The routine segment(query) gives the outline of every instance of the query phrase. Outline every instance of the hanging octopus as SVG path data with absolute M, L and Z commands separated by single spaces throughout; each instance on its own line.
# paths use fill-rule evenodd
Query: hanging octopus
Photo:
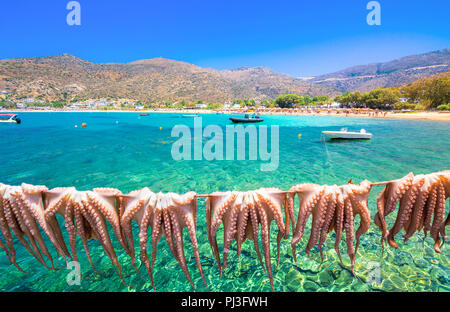
M 195 290 L 193 282 L 188 270 L 184 252 L 183 241 L 183 227 L 187 228 L 191 240 L 196 263 L 206 287 L 206 282 L 201 265 L 196 234 L 197 212 L 197 202 L 196 193 L 192 192 L 182 195 L 171 193 L 166 194 L 160 193 L 156 194 L 152 192 L 146 187 L 140 190 L 131 192 L 130 194 L 123 196 L 123 210 L 120 221 L 122 230 L 128 244 L 126 249 L 131 258 L 132 263 L 134 266 L 135 258 L 134 244 L 131 224 L 133 220 L 137 222 L 139 226 L 139 240 L 141 251 L 141 258 L 146 268 L 154 290 L 155 286 L 153 278 L 153 267 L 156 257 L 157 249 L 157 245 L 162 236 L 164 236 L 172 253 L 180 266 L 187 279 Z M 147 251 L 148 231 L 149 225 L 152 229 L 152 261 L 150 266 Z
M 377 204 L 378 212 L 375 216 L 375 224 L 382 230 L 382 246 L 385 241 L 392 247 L 398 248 L 398 244 L 395 240 L 395 237 L 403 228 L 406 233 L 403 237 L 405 243 L 415 232 L 423 230 L 425 235 L 424 241 L 429 232 L 435 242 L 433 247 L 437 253 L 441 253 L 441 247 L 445 240 L 445 227 L 449 222 L 449 216 L 445 221 L 445 212 L 446 200 L 450 195 L 450 170 L 426 175 L 420 175 L 414 176 L 412 173 L 398 180 L 388 181 L 386 186 L 380 193 L 377 199 Z M 399 202 L 399 208 L 394 225 L 390 230 L 387 230 L 385 218 L 394 211 Z
M 441 181 L 444 187 L 445 193 L 445 199 L 450 198 L 450 169 L 446 171 L 438 172 L 437 174 Z M 446 226 L 450 225 L 450 210 L 445 221 L 442 225 L 440 231 L 440 233 L 443 239 L 443 243 L 444 243 L 446 238 L 447 238 L 445 231 Z
M 22 186 L 11 186 L 0 184 L 0 192 L 2 199 L 0 205 L 0 228 L 7 244 L 1 242 L 0 246 L 6 253 L 9 259 L 19 270 L 23 271 L 18 265 L 15 260 L 15 251 L 10 230 L 12 231 L 19 241 L 35 259 L 48 269 L 55 270 L 52 256 L 45 243 L 38 226 L 40 226 L 45 234 L 46 234 L 57 251 L 61 255 L 66 259 L 70 254 L 64 244 L 59 241 L 57 236 L 45 221 L 44 212 L 44 207 L 42 199 L 42 193 L 48 189 L 44 186 L 34 186 L 26 184 L 22 184 Z M 45 263 L 44 256 L 49 259 L 51 263 L 51 268 Z
M 115 198 L 122 193 L 118 190 L 109 188 L 99 188 L 92 191 L 78 191 L 72 187 L 68 188 L 56 188 L 45 192 L 45 219 L 51 228 L 55 229 L 59 227 L 56 219 L 55 214 L 59 214 L 64 218 L 66 230 L 69 236 L 69 244 L 72 252 L 73 260 L 78 261 L 76 245 L 76 240 L 77 234 L 81 239 L 89 262 L 94 271 L 98 272 L 92 262 L 89 250 L 88 240 L 95 240 L 99 241 L 109 259 L 118 270 L 119 277 L 126 286 L 121 273 L 121 267 L 119 263 L 110 238 L 106 221 L 110 222 L 116 237 L 123 248 L 127 251 L 127 246 L 124 242 L 120 226 L 120 222 L 115 205 Z M 59 232 L 57 237 L 62 237 Z
M 347 253 L 351 260 L 352 273 L 356 276 L 354 269 L 355 263 L 355 258 L 360 242 L 360 236 L 368 231 L 370 224 L 370 212 L 368 208 L 368 199 L 372 185 L 369 181 L 365 180 L 358 185 L 350 184 L 342 186 L 332 185 L 334 186 L 311 184 L 302 184 L 292 187 L 289 191 L 289 210 L 290 218 L 294 221 L 294 206 L 295 194 L 299 197 L 300 203 L 295 230 L 293 230 L 292 249 L 294 260 L 297 264 L 296 250 L 296 246 L 300 241 L 304 233 L 305 227 L 309 217 L 312 213 L 312 224 L 310 236 L 305 251 L 308 256 L 312 248 L 318 243 L 318 247 L 321 257 L 321 265 L 324 260 L 322 248 L 328 233 L 334 230 L 336 234 L 335 250 L 342 264 L 342 260 L 339 247 L 342 234 L 345 230 L 346 235 Z M 355 215 L 360 215 L 360 225 L 355 234 L 354 229 Z M 354 247 L 354 240 L 356 240 L 356 247 Z
M 279 265 L 280 253 L 280 242 L 283 237 L 287 237 L 289 229 L 288 225 L 289 221 L 288 213 L 286 209 L 286 195 L 278 189 L 272 188 L 263 188 L 256 191 L 242 192 L 217 192 L 209 195 L 205 203 L 208 239 L 217 262 L 220 274 L 222 269 L 227 267 L 227 260 L 230 247 L 234 238 L 237 242 L 237 257 L 239 258 L 241 252 L 242 244 L 248 239 L 253 240 L 258 259 L 263 268 L 267 273 L 269 277 L 272 290 L 274 290 L 270 253 L 270 225 L 274 219 L 278 227 L 277 246 L 277 256 Z M 223 223 L 224 229 L 223 267 L 221 264 L 216 235 L 219 227 Z M 259 248 L 259 225 L 261 225 L 261 236 L 265 262 L 265 268 L 263 264 Z M 283 220 L 283 206 L 285 210 L 286 225 Z

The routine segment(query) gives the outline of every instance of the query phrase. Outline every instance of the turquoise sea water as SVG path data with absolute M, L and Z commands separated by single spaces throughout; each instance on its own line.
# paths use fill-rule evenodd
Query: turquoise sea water
M 171 156 L 172 143 L 178 139 L 170 136 L 173 126 L 183 124 L 193 128 L 194 119 L 182 118 L 180 114 L 151 114 L 147 117 L 140 117 L 138 113 L 21 113 L 22 125 L 0 125 L 0 182 L 15 185 L 26 183 L 44 185 L 50 188 L 58 186 L 76 186 L 80 191 L 105 186 L 118 188 L 125 193 L 146 186 L 155 192 L 163 191 L 208 193 L 220 190 L 251 190 L 263 187 L 277 187 L 285 190 L 296 184 L 307 182 L 322 184 L 345 184 L 351 177 L 356 184 L 365 179 L 380 181 L 399 178 L 411 171 L 417 174 L 450 169 L 450 123 L 419 121 L 334 117 L 264 116 L 264 125 L 280 125 L 279 168 L 275 171 L 263 173 L 260 169 L 261 161 L 174 161 Z M 356 263 L 356 269 L 359 279 L 353 278 L 348 268 L 349 260 L 345 253 L 344 240 L 341 246 L 345 266 L 340 265 L 334 251 L 334 234 L 330 235 L 324 248 L 326 261 L 319 271 L 320 257 L 317 248 L 313 248 L 310 259 L 303 253 L 309 233 L 310 221 L 304 237 L 297 248 L 298 266 L 293 262 L 290 247 L 290 237 L 282 243 L 280 268 L 276 269 L 276 229 L 272 226 L 272 259 L 275 291 L 450 291 L 450 247 L 444 246 L 442 255 L 435 254 L 432 248 L 432 241 L 429 237 L 422 246 L 422 234 L 416 234 L 407 244 L 403 244 L 400 233 L 397 240 L 400 246 L 398 251 L 388 247 L 382 255 L 379 231 L 373 223 L 368 233 L 362 236 Z M 69 272 L 61 258 L 56 261 L 61 271 L 47 271 L 16 241 L 17 261 L 27 273 L 20 273 L 1 253 L 0 260 L 0 291 L 152 291 L 150 281 L 141 279 L 130 264 L 128 257 L 114 240 L 125 280 L 135 287 L 123 285 L 97 242 L 90 241 L 92 260 L 102 274 L 97 274 L 90 268 L 80 241 L 78 247 L 83 278 L 80 286 L 69 286 L 65 278 Z M 210 291 L 270 291 L 270 284 L 257 260 L 252 241 L 245 242 L 240 260 L 231 255 L 228 268 L 220 279 L 206 236 L 204 201 L 200 199 L 197 232 L 203 267 Z M 162 238 L 158 246 L 158 257 L 155 264 L 155 283 L 158 291 L 191 291 L 191 287 Z M 338 130 L 343 127 L 355 130 L 363 128 L 375 135 L 371 141 L 333 142 L 323 143 L 320 139 L 322 130 Z M 185 250 L 191 274 L 198 291 L 206 291 L 196 267 L 189 238 L 185 232 Z M 203 126 L 214 124 L 224 127 L 230 123 L 227 115 L 206 115 L 201 115 Z M 376 196 L 383 187 L 373 187 L 369 202 L 372 218 L 376 211 Z M 218 236 L 220 250 L 223 237 L 221 231 Z M 236 248 L 234 241 L 230 254 L 234 255 Z M 145 268 L 141 266 L 141 275 L 146 276 Z M 83 122 L 88 123 L 86 128 L 80 127 Z

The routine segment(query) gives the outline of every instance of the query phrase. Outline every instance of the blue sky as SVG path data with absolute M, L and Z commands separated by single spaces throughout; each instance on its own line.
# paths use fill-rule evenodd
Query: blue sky
M 256 0 L 210 0 L 206 1 L 190 0 L 79 0 L 81 7 L 81 26 L 68 26 L 66 22 L 68 0 L 7 0 L 0 3 L 0 59 L 9 58 L 53 55 L 67 53 L 95 62 L 128 62 L 144 58 L 163 57 L 184 61 L 204 67 L 225 68 L 264 66 L 299 77 L 304 77 L 331 72 L 351 66 L 373 62 L 390 60 L 398 57 L 427 52 L 450 47 L 450 0 L 379 0 L 381 7 L 381 26 L 369 26 L 366 22 L 368 0 Z

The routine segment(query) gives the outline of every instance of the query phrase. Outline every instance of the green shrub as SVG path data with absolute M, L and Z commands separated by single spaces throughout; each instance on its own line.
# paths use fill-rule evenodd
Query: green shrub
M 440 105 L 436 108 L 439 110 L 450 110 L 450 104 L 446 104 L 448 105 L 442 104 L 444 105 Z
M 411 110 L 415 110 L 417 105 L 416 104 L 408 103 L 403 103 L 399 102 L 394 105 L 394 109 L 398 110 L 409 109 Z

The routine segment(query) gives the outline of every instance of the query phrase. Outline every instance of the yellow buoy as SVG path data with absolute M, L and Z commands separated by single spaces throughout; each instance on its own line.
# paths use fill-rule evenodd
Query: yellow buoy
M 298 134 L 298 138 L 301 138 L 302 136 L 302 134 Z
M 160 127 L 160 130 L 162 130 L 162 127 Z

